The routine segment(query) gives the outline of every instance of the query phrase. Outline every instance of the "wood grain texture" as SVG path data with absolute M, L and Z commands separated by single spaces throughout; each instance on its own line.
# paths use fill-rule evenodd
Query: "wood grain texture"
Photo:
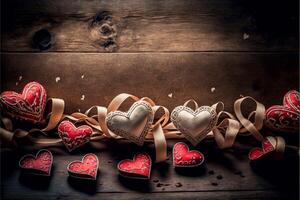
M 35 32 L 43 28 L 49 30 L 53 37 L 52 47 L 47 51 L 78 52 L 116 52 L 183 51 L 297 51 L 299 47 L 298 0 L 284 1 L 242 1 L 222 0 L 186 1 L 178 0 L 174 1 L 166 0 L 160 1 L 150 0 L 140 1 L 136 0 L 128 1 L 99 1 L 93 0 L 83 2 L 79 0 L 74 1 L 60 0 L 49 1 L 30 0 L 26 1 L 12 0 L 1 1 L 2 7 L 2 51 L 40 51 L 32 47 L 32 38 Z
M 170 111 L 176 106 L 183 104 L 188 99 L 193 98 L 198 101 L 200 105 L 211 105 L 219 101 L 223 101 L 227 110 L 232 111 L 233 102 L 242 95 L 249 95 L 264 103 L 267 107 L 273 104 L 281 104 L 282 98 L 286 91 L 298 88 L 299 73 L 298 64 L 298 55 L 291 53 L 281 54 L 271 53 L 161 53 L 141 54 L 137 53 L 121 54 L 98 54 L 90 53 L 86 54 L 70 53 L 44 53 L 40 54 L 6 53 L 1 55 L 2 69 L 2 78 L 3 90 L 13 90 L 21 92 L 21 88 L 28 82 L 34 80 L 39 82 L 45 86 L 49 97 L 63 98 L 66 102 L 66 114 L 79 110 L 83 111 L 94 105 L 106 106 L 119 93 L 130 93 L 140 97 L 147 96 L 153 99 L 157 104 L 166 106 Z M 215 91 L 211 93 L 211 87 L 215 87 Z M 56 82 L 56 77 L 60 77 L 60 81 Z M 23 79 L 18 83 L 19 76 Z M 172 94 L 172 99 L 167 95 Z M 85 100 L 81 100 L 83 94 Z
M 21 172 L 17 167 L 17 160 L 22 154 L 13 156 L 9 155 L 3 158 L 6 162 L 5 169 L 2 168 L 2 189 L 6 192 L 2 195 L 6 199 L 30 198 L 50 199 L 89 198 L 95 199 L 101 197 L 110 199 L 122 198 L 120 199 L 133 198 L 143 199 L 146 197 L 140 194 L 145 193 L 151 198 L 157 199 L 160 195 L 164 199 L 172 197 L 182 199 L 186 194 L 190 198 L 195 198 L 197 193 L 198 198 L 205 199 L 212 198 L 219 199 L 224 195 L 225 199 L 253 198 L 258 199 L 288 198 L 293 199 L 297 199 L 297 180 L 298 168 L 297 159 L 292 162 L 287 160 L 283 163 L 265 163 L 264 166 L 259 168 L 249 165 L 247 154 L 252 145 L 249 145 L 252 138 L 248 138 L 247 145 L 240 143 L 235 145 L 235 149 L 230 151 L 223 151 L 216 149 L 214 142 L 208 141 L 203 142 L 196 148 L 204 153 L 206 162 L 201 168 L 177 170 L 172 167 L 172 157 L 165 163 L 154 164 L 150 181 L 136 181 L 124 178 L 119 176 L 116 166 L 120 160 L 132 157 L 134 152 L 147 152 L 151 154 L 153 159 L 154 151 L 152 144 L 147 144 L 143 147 L 139 147 L 126 141 L 94 143 L 85 146 L 70 155 L 62 148 L 47 148 L 54 153 L 54 167 L 50 178 L 41 178 L 29 176 Z M 71 178 L 68 178 L 66 167 L 69 162 L 80 159 L 86 152 L 94 152 L 99 156 L 100 162 L 100 169 L 98 178 L 96 182 L 82 181 Z M 39 148 L 36 144 L 34 148 L 30 145 L 25 150 L 28 152 L 35 152 Z M 175 142 L 176 141 L 168 141 L 168 150 L 170 153 Z M 176 187 L 176 183 L 181 183 L 182 187 Z M 274 176 L 279 170 L 281 173 Z M 216 178 L 221 175 L 221 179 Z

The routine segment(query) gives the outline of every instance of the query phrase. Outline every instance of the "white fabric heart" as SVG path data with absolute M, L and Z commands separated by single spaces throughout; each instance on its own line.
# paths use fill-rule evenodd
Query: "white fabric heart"
M 196 109 L 195 111 L 188 107 L 184 106 L 178 106 L 172 111 L 171 116 L 171 120 L 177 129 L 183 134 L 186 139 L 190 141 L 193 145 L 197 145 L 200 141 L 204 139 L 209 132 L 213 129 L 217 122 L 217 114 L 214 108 L 207 106 L 203 106 Z
M 153 121 L 154 115 L 153 111 L 151 107 L 147 102 L 143 101 L 136 101 L 130 108 L 127 112 L 115 111 L 108 114 L 106 118 L 106 123 L 109 130 L 115 134 L 125 138 L 139 145 L 143 145 L 145 138 L 151 127 Z

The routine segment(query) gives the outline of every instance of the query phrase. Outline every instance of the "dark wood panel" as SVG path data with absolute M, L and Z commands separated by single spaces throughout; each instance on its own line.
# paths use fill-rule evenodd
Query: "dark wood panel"
M 35 80 L 41 83 L 46 87 L 49 97 L 57 97 L 65 99 L 67 107 L 66 112 L 70 113 L 78 110 L 84 111 L 91 106 L 96 105 L 107 106 L 115 95 L 126 92 L 142 97 L 147 96 L 154 99 L 157 103 L 171 109 L 189 99 L 194 98 L 202 105 L 210 105 L 218 101 L 224 101 L 226 109 L 231 111 L 234 101 L 242 95 L 250 95 L 268 106 L 275 104 L 281 104 L 284 93 L 291 89 L 297 89 L 299 80 L 298 57 L 296 53 L 279 54 L 275 53 L 153 53 L 102 54 L 92 53 L 83 54 L 79 53 L 43 53 L 37 54 L 5 53 L 1 55 L 2 73 L 1 81 L 4 90 L 11 90 L 20 91 L 27 82 Z M 215 91 L 211 92 L 211 87 L 215 87 Z M 56 82 L 57 76 L 61 80 Z M 23 80 L 18 81 L 21 75 Z M 80 99 L 85 95 L 84 101 Z M 168 95 L 172 93 L 172 99 Z
M 159 198 L 157 193 L 161 193 L 162 197 L 184 198 L 184 194 L 191 194 L 195 192 L 202 198 L 207 199 L 209 198 L 220 199 L 223 194 L 225 199 L 254 198 L 257 192 L 256 199 L 270 198 L 270 199 L 289 196 L 290 199 L 296 199 L 297 195 L 298 167 L 297 160 L 278 163 L 265 163 L 264 167 L 259 169 L 250 166 L 247 156 L 248 151 L 251 147 L 249 138 L 246 145 L 241 143 L 237 144 L 234 149 L 227 151 L 222 151 L 218 150 L 213 142 L 207 141 L 201 143 L 196 149 L 202 151 L 206 157 L 206 162 L 203 167 L 192 169 L 177 170 L 172 167 L 172 157 L 165 163 L 157 164 L 153 164 L 153 169 L 150 181 L 133 181 L 120 177 L 116 168 L 118 162 L 123 159 L 133 157 L 133 153 L 138 151 L 147 152 L 153 156 L 154 150 L 152 145 L 146 145 L 142 148 L 126 141 L 93 143 L 93 149 L 88 145 L 73 153 L 69 154 L 62 148 L 49 148 L 54 154 L 54 166 L 52 175 L 49 179 L 37 178 L 21 173 L 17 166 L 17 161 L 21 154 L 15 156 L 2 154 L 2 171 L 1 188 L 4 192 L 2 196 L 6 199 L 18 199 L 21 197 L 27 199 L 34 198 L 45 199 L 78 197 L 82 199 L 89 197 L 94 198 L 100 197 L 113 198 L 127 198 L 131 197 L 142 198 L 141 193 L 151 193 L 151 198 Z M 87 152 L 95 152 L 100 158 L 100 172 L 96 182 L 79 181 L 75 179 L 68 178 L 66 167 L 68 163 L 74 160 L 79 159 Z M 168 151 L 170 152 L 175 141 L 168 141 Z M 32 151 L 32 146 L 28 146 L 22 150 Z M 181 183 L 181 187 L 176 186 L 177 183 Z M 34 149 L 41 148 L 35 145 Z M 216 178 L 221 175 L 223 178 Z M 187 196 L 193 198 L 196 196 Z
M 35 32 L 43 28 L 48 29 L 52 35 L 53 42 L 49 51 L 64 51 L 107 52 L 115 51 L 122 52 L 153 51 L 298 51 L 299 37 L 298 0 L 289 1 L 239 1 L 225 0 L 183 1 L 179 0 L 173 1 L 166 0 L 162 1 L 149 0 L 145 1 L 97 1 L 93 0 L 84 2 L 77 0 L 72 2 L 65 0 L 46 1 L 28 0 L 30 1 L 8 0 L 2 2 L 2 51 L 40 51 L 33 48 L 32 39 Z

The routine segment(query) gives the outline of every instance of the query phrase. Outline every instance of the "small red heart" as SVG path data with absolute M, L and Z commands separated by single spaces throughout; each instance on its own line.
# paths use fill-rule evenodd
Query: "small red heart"
M 91 179 L 96 180 L 98 171 L 99 163 L 98 157 L 94 154 L 92 153 L 91 153 L 84 155 L 81 161 L 79 161 L 77 160 L 70 163 L 67 168 L 70 176 L 77 177 L 75 178 Z
M 93 132 L 92 128 L 86 125 L 79 126 L 77 129 L 74 124 L 72 122 L 68 121 L 62 121 L 58 127 L 58 132 L 63 142 L 69 151 L 71 151 L 89 142 L 91 136 Z
M 295 91 L 289 91 L 284 97 L 283 102 L 283 106 L 277 105 L 271 106 L 271 107 L 267 109 L 266 114 L 265 125 L 271 129 L 275 131 L 286 132 L 295 133 L 299 132 L 300 109 L 300 96 L 299 92 Z
M 46 104 L 46 97 L 47 99 L 46 91 L 42 85 L 36 82 L 29 82 L 24 88 L 22 94 L 17 93 L 12 91 L 6 91 L 0 94 L 0 104 L 3 109 L 5 109 L 6 113 L 12 117 L 18 119 L 33 123 L 39 123 L 43 122 L 45 116 L 43 116 Z
M 78 178 L 87 179 L 91 179 L 96 180 L 97 176 L 98 169 L 99 165 L 99 161 L 97 156 L 95 154 L 89 153 L 84 156 L 81 161 L 74 161 L 69 164 L 67 168 L 69 175 Z
M 265 156 L 270 154 L 270 153 L 275 151 L 275 144 L 276 142 L 273 137 L 267 137 L 263 140 L 262 144 L 262 148 L 253 148 L 249 153 L 249 159 L 253 161 L 254 160 L 258 160 L 260 158 L 266 157 Z
M 148 179 L 150 178 L 151 168 L 151 158 L 148 154 L 144 153 L 144 154 L 139 153 L 134 156 L 133 160 L 130 160 L 128 159 L 120 161 L 118 165 L 118 169 L 121 175 L 125 177 L 131 178 L 142 179 Z
M 24 169 L 29 170 L 34 174 L 44 175 L 46 176 L 50 176 L 51 169 L 53 160 L 53 157 L 51 152 L 45 149 L 41 149 L 36 155 L 36 156 L 29 154 L 25 155 L 20 159 L 19 164 L 20 168 Z
M 204 155 L 200 152 L 196 150 L 189 151 L 189 147 L 184 143 L 183 142 L 179 142 L 175 144 L 173 148 L 173 166 L 176 167 L 193 167 L 201 165 L 204 161 Z

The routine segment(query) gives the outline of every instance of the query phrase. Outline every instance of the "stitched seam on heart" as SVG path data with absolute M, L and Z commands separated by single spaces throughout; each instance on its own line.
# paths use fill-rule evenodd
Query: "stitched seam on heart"
M 139 102 L 135 102 L 130 108 L 127 113 L 119 111 L 115 111 L 108 114 L 106 118 L 107 123 L 107 127 L 114 133 L 122 137 L 126 138 L 135 142 L 136 144 L 141 145 L 144 143 L 144 140 L 151 127 L 154 118 L 151 107 L 146 103 L 142 101 L 137 101 Z M 151 114 L 147 116 L 147 122 L 145 127 L 139 137 L 135 137 L 123 130 L 117 128 L 112 125 L 111 121 L 113 117 L 119 115 L 124 117 L 129 118 L 132 113 L 136 108 L 137 106 L 141 106 L 140 105 L 144 106 Z

